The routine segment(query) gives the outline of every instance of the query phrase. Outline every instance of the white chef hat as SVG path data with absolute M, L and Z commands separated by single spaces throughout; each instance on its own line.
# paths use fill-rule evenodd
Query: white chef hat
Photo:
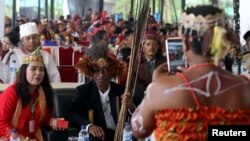
M 20 37 L 21 39 L 26 36 L 28 36 L 34 34 L 39 34 L 38 31 L 36 24 L 37 23 L 29 22 L 21 25 L 20 26 Z

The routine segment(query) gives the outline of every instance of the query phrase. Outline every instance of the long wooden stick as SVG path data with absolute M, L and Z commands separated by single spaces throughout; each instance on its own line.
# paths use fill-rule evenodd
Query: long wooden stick
M 138 63 L 139 56 L 138 58 L 139 51 L 141 50 L 141 41 L 146 28 L 149 12 L 149 1 L 151 0 L 143 0 L 142 6 L 139 13 L 138 19 L 136 24 L 135 33 L 133 38 L 133 42 L 131 52 L 129 65 L 128 72 L 127 80 L 126 84 L 125 93 L 131 93 L 132 91 L 132 87 L 136 80 L 135 79 L 135 73 L 138 68 L 139 64 Z M 125 120 L 127 115 L 127 106 L 126 104 L 122 104 L 121 109 L 119 116 L 118 122 L 115 134 L 114 141 L 121 141 L 122 132 L 124 127 Z

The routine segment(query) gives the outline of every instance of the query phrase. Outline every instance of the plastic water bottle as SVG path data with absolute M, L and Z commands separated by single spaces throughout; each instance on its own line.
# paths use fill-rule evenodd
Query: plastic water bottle
M 81 129 L 78 135 L 78 141 L 89 141 L 89 134 L 87 130 L 86 131 L 86 126 L 81 126 Z
M 19 135 L 17 131 L 17 129 L 12 129 L 11 134 L 9 140 L 10 141 L 20 141 L 20 139 Z
M 241 70 L 240 68 L 241 72 L 241 75 L 246 75 L 244 76 L 249 77 L 249 72 L 247 68 L 247 66 L 245 60 L 242 60 L 241 63 Z
M 17 66 L 16 60 L 12 60 L 12 63 L 10 65 L 10 83 L 12 83 L 16 81 L 16 78 Z
M 41 43 L 42 47 L 45 43 L 45 36 L 43 34 L 40 38 Z
M 132 141 L 132 131 L 131 126 L 129 122 L 126 122 L 125 125 L 124 130 L 123 128 L 122 141 Z
M 220 62 L 220 67 L 225 70 L 226 69 L 225 64 L 223 59 L 222 59 L 218 62 Z
M 232 65 L 232 73 L 236 75 L 238 75 L 239 69 L 239 65 L 236 59 L 234 59 L 234 61 Z
M 80 84 L 85 83 L 85 77 L 78 69 L 78 76 L 77 80 L 78 78 L 78 83 Z
M 60 46 L 61 44 L 61 39 L 60 35 L 58 35 L 57 40 L 57 45 Z
M 119 60 L 123 60 L 123 55 L 120 50 L 118 50 L 117 59 Z
M 66 41 L 65 45 L 68 47 L 70 44 L 70 40 L 69 36 L 66 36 Z

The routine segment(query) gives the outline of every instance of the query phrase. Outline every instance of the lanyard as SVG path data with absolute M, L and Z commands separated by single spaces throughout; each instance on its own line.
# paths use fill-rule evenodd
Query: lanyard
M 35 108 L 35 106 L 39 99 L 39 96 L 33 104 L 31 101 L 30 105 L 30 109 L 31 109 L 32 116 L 34 116 Z

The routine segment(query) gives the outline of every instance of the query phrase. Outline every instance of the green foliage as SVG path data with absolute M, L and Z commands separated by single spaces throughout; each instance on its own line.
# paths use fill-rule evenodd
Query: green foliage
M 4 14 L 6 16 L 10 17 L 11 19 L 12 15 L 12 4 L 13 6 L 12 1 L 6 0 L 5 1 Z
M 131 4 L 130 0 L 116 0 L 115 6 L 114 10 L 115 9 L 114 13 L 122 13 L 123 17 L 123 19 L 127 19 L 127 17 L 130 11 L 130 2 Z
M 176 23 L 178 21 L 182 11 L 181 6 L 181 2 L 182 0 L 164 0 L 164 5 L 163 18 L 164 22 L 172 23 Z M 110 3 L 114 3 L 115 7 L 114 6 L 114 11 L 109 14 L 122 13 L 124 19 L 127 19 L 129 13 L 131 8 L 131 0 L 105 0 L 105 2 Z M 57 19 L 62 15 L 64 14 L 63 3 L 66 0 L 54 0 L 54 18 Z M 232 17 L 234 13 L 233 12 L 233 4 L 232 0 L 226 0 L 222 1 L 219 1 L 219 7 L 223 8 L 228 15 Z M 9 17 L 12 17 L 13 0 L 5 0 L 5 7 L 4 14 Z M 186 0 L 186 7 L 198 5 L 203 4 L 211 4 L 211 0 Z M 155 13 L 160 13 L 160 11 L 161 5 L 160 0 L 155 0 Z M 133 9 L 133 15 L 135 18 L 138 4 L 138 2 L 140 2 L 143 0 L 134 0 Z M 48 0 L 48 6 L 49 18 L 50 16 L 51 3 L 50 1 L 52 0 Z M 45 9 L 43 5 L 40 6 L 42 6 L 41 13 L 43 16 L 45 13 Z M 152 8 L 152 0 L 150 0 L 150 8 L 151 6 Z M 35 1 L 33 1 L 30 4 L 34 5 Z M 173 1 L 175 5 L 175 9 L 174 10 Z M 43 2 L 43 1 L 44 0 L 40 1 Z
M 63 1 L 65 0 L 54 0 L 54 18 L 57 19 L 59 18 L 59 16 L 63 15 Z
M 4 11 L 5 16 L 7 16 L 11 18 L 12 16 L 12 6 L 8 5 L 7 5 L 3 8 L 5 8 Z

